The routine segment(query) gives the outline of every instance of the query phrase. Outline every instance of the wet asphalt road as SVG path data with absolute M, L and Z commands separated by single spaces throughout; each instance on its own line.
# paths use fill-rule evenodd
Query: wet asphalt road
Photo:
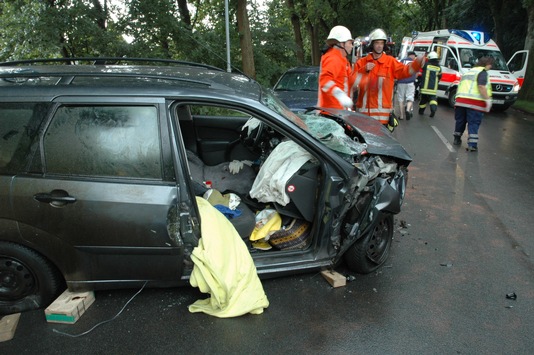
M 394 133 L 413 157 L 406 201 L 402 213 L 396 217 L 396 232 L 391 256 L 382 269 L 370 275 L 357 275 L 344 287 L 334 289 L 317 273 L 262 281 L 271 306 L 261 315 L 248 315 L 231 319 L 219 319 L 207 315 L 188 313 L 187 306 L 203 296 L 195 289 L 142 290 L 117 318 L 96 328 L 85 335 L 74 338 L 58 333 L 81 334 L 100 322 L 113 318 L 137 290 L 96 292 L 96 301 L 74 326 L 46 323 L 43 310 L 22 314 L 15 336 L 12 340 L 0 344 L 0 354 L 147 354 L 178 353 L 306 354 L 313 353 L 342 354 L 531 354 L 534 348 L 534 242 L 532 205 L 534 192 L 534 148 L 531 143 L 534 132 L 534 117 L 513 110 L 486 115 L 480 131 L 479 153 L 469 153 L 462 147 L 451 146 L 454 124 L 453 111 L 441 103 L 436 118 L 414 116 L 411 121 L 403 121 Z M 505 295 L 512 292 L 517 293 L 517 300 L 507 300 Z M 337 270 L 347 275 L 342 265 Z

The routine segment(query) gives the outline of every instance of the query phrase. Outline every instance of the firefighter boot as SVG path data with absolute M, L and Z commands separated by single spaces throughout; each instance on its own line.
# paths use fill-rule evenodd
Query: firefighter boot
M 454 140 L 453 145 L 461 145 L 461 137 L 457 135 L 454 135 Z

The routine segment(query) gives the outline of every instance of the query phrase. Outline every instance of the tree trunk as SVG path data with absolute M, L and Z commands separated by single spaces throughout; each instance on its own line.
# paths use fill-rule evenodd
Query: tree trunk
M 503 1 L 497 0 L 492 0 L 488 2 L 488 3 L 493 19 L 494 27 L 495 25 L 494 34 L 494 39 L 498 46 L 503 52 L 504 47 L 503 45 L 504 41 L 503 39 L 503 35 L 507 26 L 505 16 L 506 12 L 505 8 L 510 5 L 508 4 L 505 5 Z M 506 59 L 510 57 L 510 53 L 503 53 Z
M 317 26 L 314 26 L 308 19 L 307 24 L 307 29 L 309 37 L 311 41 L 311 55 L 312 65 L 316 66 L 320 65 L 321 55 L 320 43 L 324 43 L 320 38 L 319 40 L 318 35 Z
M 294 1 L 292 0 L 286 0 L 286 3 L 289 9 L 290 13 L 290 20 L 292 25 L 295 38 L 297 63 L 300 65 L 303 65 L 305 61 L 304 57 L 303 44 L 303 40 L 301 30 L 300 18 L 299 17 L 295 10 Z
M 191 18 L 190 13 L 187 6 L 187 0 L 177 0 L 177 3 L 180 15 L 181 21 L 186 25 L 184 26 L 188 29 L 192 29 L 191 22 Z
M 242 69 L 245 74 L 250 77 L 256 79 L 256 74 L 255 70 L 253 49 L 249 21 L 246 6 L 246 0 L 237 0 L 237 16 L 238 30 L 241 50 L 242 58 Z
M 521 100 L 534 101 L 534 1 L 529 1 L 525 7 L 527 11 L 528 16 L 528 20 L 527 35 L 525 41 L 525 49 L 529 50 L 529 58 L 528 63 L 527 70 L 525 74 L 525 80 L 521 89 L 519 93 L 519 97 Z
M 97 14 L 96 13 L 97 18 L 96 19 L 97 25 L 100 29 L 105 30 L 106 30 L 107 23 L 106 25 L 107 17 L 107 1 L 109 0 L 104 0 L 104 9 L 101 4 L 99 0 L 93 0 L 92 3 L 95 9 Z

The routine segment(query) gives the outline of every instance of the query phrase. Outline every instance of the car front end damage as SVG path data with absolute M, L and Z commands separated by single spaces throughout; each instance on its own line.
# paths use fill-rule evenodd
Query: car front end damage
M 346 111 L 329 110 L 330 118 L 338 122 L 345 130 L 345 134 L 353 140 L 365 145 L 366 149 L 360 153 L 345 158 L 354 168 L 343 197 L 343 206 L 337 216 L 337 220 L 334 224 L 334 231 L 331 235 L 331 243 L 336 251 L 333 262 L 337 264 L 343 256 L 351 270 L 361 273 L 368 273 L 374 271 L 384 263 L 388 256 L 393 234 L 393 216 L 399 213 L 404 200 L 408 176 L 408 166 L 412 158 L 382 125 L 368 117 Z

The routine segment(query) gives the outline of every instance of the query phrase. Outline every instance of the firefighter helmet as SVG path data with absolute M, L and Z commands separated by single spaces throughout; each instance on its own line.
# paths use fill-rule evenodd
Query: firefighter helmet
M 343 26 L 336 26 L 331 29 L 326 41 L 328 45 L 333 45 L 337 43 L 338 42 L 347 42 L 345 41 L 353 40 L 350 30 Z
M 387 36 L 384 30 L 377 28 L 370 33 L 369 38 L 369 42 L 371 45 L 373 41 L 378 40 L 382 40 L 386 42 L 387 40 Z
M 428 55 L 428 58 L 429 60 L 438 59 L 438 55 L 435 51 L 431 51 Z

